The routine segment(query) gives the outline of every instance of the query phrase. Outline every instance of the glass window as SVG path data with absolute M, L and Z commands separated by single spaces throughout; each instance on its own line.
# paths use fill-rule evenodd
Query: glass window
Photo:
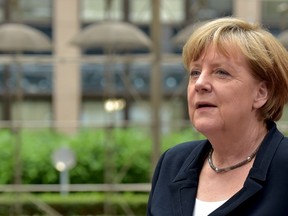
M 209 9 L 213 10 L 216 16 L 218 17 L 231 16 L 233 12 L 233 1 L 229 0 L 216 0 L 218 1 L 213 0 L 209 0 L 207 1 L 208 7 Z
M 183 21 L 185 16 L 184 4 L 184 0 L 181 1 L 177 0 L 162 0 L 161 5 L 161 20 L 165 23 L 178 23 Z
M 24 122 L 22 124 L 25 128 L 25 126 L 29 127 L 38 122 L 33 122 L 36 121 L 41 121 L 41 126 L 44 127 L 48 127 L 49 125 L 49 121 L 51 121 L 53 117 L 52 110 L 52 106 L 51 102 L 42 100 L 36 101 L 30 100 L 26 100 L 22 102 L 20 106 L 21 112 L 21 118 Z M 18 116 L 17 112 L 19 112 L 18 108 L 14 104 L 13 106 L 13 110 L 12 110 L 14 118 Z M 33 112 L 30 111 L 33 110 Z
M 0 10 L 0 22 L 3 22 L 4 20 L 4 12 L 5 14 L 3 3 L 0 3 L 1 9 L 3 10 Z
M 106 3 L 109 1 L 105 0 L 83 0 L 82 3 L 82 10 L 81 18 L 82 16 L 82 21 L 86 22 L 90 22 L 107 19 L 107 18 L 115 20 L 119 20 L 123 19 L 122 0 L 117 0 L 111 1 L 111 5 L 110 12 L 106 10 Z
M 17 87 L 17 78 L 20 72 L 22 75 L 22 79 L 21 83 L 23 92 L 26 93 L 36 94 L 51 93 L 52 91 L 52 65 L 40 64 L 24 64 L 18 65 L 20 64 L 16 65 L 11 65 L 8 67 L 9 73 L 9 77 L 6 84 L 11 90 L 12 91 L 16 92 L 19 87 L 18 85 Z M 4 91 L 4 77 L 3 73 L 4 69 L 3 65 L 0 65 L 0 93 L 1 95 Z
M 20 20 L 25 21 L 50 21 L 52 12 L 52 0 L 23 0 L 19 1 L 19 7 L 21 12 L 20 17 L 21 15 Z
M 268 28 L 269 28 L 272 33 L 277 34 L 281 31 L 287 29 L 288 27 L 288 1 L 286 0 L 264 0 L 262 3 L 262 23 Z
M 134 1 L 130 1 L 131 6 L 129 7 L 131 8 L 130 15 L 131 21 L 137 23 L 149 23 L 151 19 L 150 1 L 136 0 L 132 0 Z
M 81 116 L 81 121 L 82 125 L 87 126 L 92 125 L 96 123 L 98 125 L 103 125 L 107 124 L 107 122 L 113 121 L 114 123 L 123 121 L 122 120 L 123 112 L 123 110 L 118 110 L 113 112 L 109 112 L 105 110 L 104 102 L 87 101 L 83 101 L 82 105 Z
M 232 15 L 233 5 L 233 1 L 229 0 L 219 0 L 215 1 L 211 0 L 199 0 L 193 2 L 191 10 L 192 16 L 197 20 L 204 20 L 218 18 L 216 17 L 230 16 Z
M 160 10 L 161 20 L 164 23 L 175 23 L 182 22 L 184 19 L 185 15 L 184 4 L 184 0 L 181 1 L 177 0 L 161 0 L 160 6 Z M 151 4 L 151 0 L 147 1 L 139 0 L 132 0 L 131 2 L 130 0 L 131 8 L 131 15 L 131 21 L 137 23 L 144 23 L 146 24 L 151 22 L 152 12 L 151 14 L 152 9 Z

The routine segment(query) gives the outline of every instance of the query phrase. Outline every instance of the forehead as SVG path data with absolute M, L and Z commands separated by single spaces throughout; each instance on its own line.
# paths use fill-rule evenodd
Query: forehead
M 199 54 L 199 57 L 196 59 L 191 61 L 192 64 L 192 62 L 204 60 L 204 59 L 209 58 L 209 60 L 216 59 L 221 59 L 225 60 L 230 59 L 237 62 L 242 63 L 247 62 L 247 58 L 246 57 L 242 52 L 240 48 L 235 44 L 231 43 L 230 45 L 226 44 L 210 44 L 205 47 Z

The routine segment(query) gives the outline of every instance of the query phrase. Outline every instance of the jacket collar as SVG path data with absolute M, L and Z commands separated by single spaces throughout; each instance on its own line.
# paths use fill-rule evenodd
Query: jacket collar
M 173 212 L 175 216 L 182 216 L 187 215 L 191 216 L 193 212 L 193 209 L 197 191 L 198 180 L 200 171 L 207 154 L 207 153 L 211 147 L 210 143 L 207 141 L 202 141 L 191 153 L 185 161 L 183 165 L 180 169 L 177 175 L 174 179 L 170 186 L 173 202 Z
M 248 176 L 252 179 L 258 180 L 261 181 L 265 181 L 267 177 L 267 172 L 273 157 L 281 141 L 284 137 L 282 133 L 276 128 L 276 124 L 274 122 L 270 122 L 269 124 L 268 122 L 268 127 L 269 131 L 265 137 L 260 147 L 256 156 L 255 161 L 251 170 Z
M 266 179 L 269 166 L 281 140 L 283 139 L 283 135 L 278 131 L 274 122 L 270 122 L 268 125 L 269 131 L 265 137 L 257 153 L 253 166 L 250 171 L 242 189 L 216 210 L 210 214 L 212 216 L 223 215 L 227 214 L 250 197 L 254 195 L 257 191 L 261 190 Z M 173 203 L 174 215 L 181 216 L 192 215 L 194 207 L 197 189 L 199 174 L 204 161 L 211 147 L 210 141 L 203 141 L 194 149 L 186 160 L 173 181 L 170 185 L 170 188 L 173 199 Z

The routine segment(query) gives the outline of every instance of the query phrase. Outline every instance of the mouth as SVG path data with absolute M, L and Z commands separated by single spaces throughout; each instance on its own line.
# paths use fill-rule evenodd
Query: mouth
M 216 105 L 209 103 L 204 102 L 200 103 L 196 103 L 196 109 L 205 108 L 212 108 L 216 107 Z

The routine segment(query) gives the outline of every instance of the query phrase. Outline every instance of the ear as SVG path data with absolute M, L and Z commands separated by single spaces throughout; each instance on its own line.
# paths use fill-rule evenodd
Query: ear
M 254 101 L 253 108 L 258 109 L 260 108 L 267 102 L 268 98 L 268 90 L 266 82 L 263 81 L 258 84 L 258 86 Z

